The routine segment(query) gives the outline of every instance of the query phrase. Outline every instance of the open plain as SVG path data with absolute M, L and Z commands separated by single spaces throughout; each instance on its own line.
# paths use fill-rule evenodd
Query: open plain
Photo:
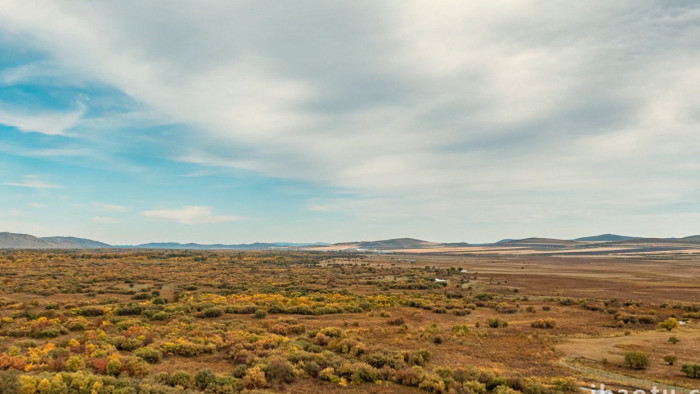
M 313 252 L 159 251 L 106 250 L 100 251 L 0 251 L 0 367 L 3 384 L 29 392 L 48 393 L 51 387 L 83 387 L 95 392 L 231 392 L 250 390 L 388 392 L 403 391 L 454 392 L 517 391 L 533 393 L 576 391 L 591 384 L 648 389 L 658 384 L 690 392 L 699 382 L 682 371 L 682 366 L 700 363 L 699 258 L 688 254 L 663 258 L 606 256 L 479 255 Z M 632 351 L 642 352 L 649 361 L 644 368 L 630 369 L 624 357 Z M 659 326 L 661 322 L 678 321 L 670 330 Z M 673 365 L 663 359 L 673 354 Z

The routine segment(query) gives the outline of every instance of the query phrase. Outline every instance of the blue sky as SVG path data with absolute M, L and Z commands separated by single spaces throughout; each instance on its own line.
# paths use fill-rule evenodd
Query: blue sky
M 318 2 L 142 1 L 96 2 L 7 0 L 0 4 L 0 231 L 88 237 L 115 244 L 161 241 L 241 243 L 258 241 L 329 242 L 410 236 L 435 241 L 483 242 L 531 236 L 568 238 L 610 232 L 642 236 L 681 236 L 700 233 L 700 50 L 700 6 L 690 2 L 632 1 L 586 3 L 517 1 L 504 4 L 443 4 L 425 0 L 339 3 Z

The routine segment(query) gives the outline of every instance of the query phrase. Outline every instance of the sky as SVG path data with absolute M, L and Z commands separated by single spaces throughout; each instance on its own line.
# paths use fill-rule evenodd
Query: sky
M 700 4 L 692 1 L 572 1 L 444 2 L 425 0 L 328 2 L 324 1 L 155 0 L 151 1 L 2 0 L 0 4 L 0 230 L 41 236 L 72 235 L 118 244 L 170 241 L 210 243 L 352 241 L 407 237 L 446 242 L 490 242 L 505 238 L 543 237 L 570 238 L 605 233 L 639 236 L 687 236 L 700 232 Z

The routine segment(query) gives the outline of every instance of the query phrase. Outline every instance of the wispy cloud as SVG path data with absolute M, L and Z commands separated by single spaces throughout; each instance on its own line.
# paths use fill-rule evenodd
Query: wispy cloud
M 51 149 L 42 149 L 26 150 L 18 152 L 27 156 L 34 157 L 44 158 L 63 157 L 87 157 L 94 156 L 95 152 L 85 148 L 55 148 Z
M 45 82 L 49 81 L 53 84 L 58 84 L 63 85 L 75 81 L 67 80 L 68 74 L 61 72 L 61 67 L 49 60 L 43 60 L 20 65 L 15 67 L 8 68 L 0 71 L 0 84 L 9 86 L 17 84 L 30 84 L 39 81 Z
M 107 212 L 127 212 L 130 210 L 129 207 L 121 205 L 111 204 L 106 203 L 92 202 L 91 205 L 95 210 Z
M 240 217 L 223 215 L 214 215 L 210 206 L 186 206 L 179 209 L 163 209 L 151 210 L 142 212 L 143 216 L 151 218 L 175 222 L 183 224 L 200 224 L 217 223 L 230 222 L 240 220 Z
M 35 132 L 50 135 L 66 135 L 66 131 L 75 126 L 86 111 L 85 106 L 80 102 L 77 109 L 73 111 L 65 112 L 33 111 L 29 112 L 24 109 L 10 109 L 0 107 L 0 123 L 9 126 L 14 127 L 24 132 Z
M 96 223 L 106 224 L 110 224 L 121 223 L 121 220 L 114 218 L 110 217 L 98 216 L 94 216 L 96 217 L 92 217 L 92 221 Z
M 57 189 L 63 186 L 45 181 L 43 181 L 40 176 L 34 175 L 27 175 L 20 181 L 16 181 L 4 182 L 3 185 L 16 187 L 20 187 L 37 189 L 41 190 L 46 189 Z

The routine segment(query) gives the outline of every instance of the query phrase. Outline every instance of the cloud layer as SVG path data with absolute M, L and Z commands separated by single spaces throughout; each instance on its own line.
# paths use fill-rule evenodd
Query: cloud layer
M 315 2 L 238 2 L 156 1 L 90 2 L 13 0 L 0 5 L 2 30 L 50 55 L 48 59 L 5 75 L 15 78 L 52 78 L 79 84 L 89 81 L 112 86 L 142 105 L 157 119 L 188 126 L 187 143 L 172 152 L 170 159 L 212 167 L 251 170 L 266 177 L 295 179 L 336 188 L 352 196 L 323 196 L 307 205 L 315 212 L 348 212 L 373 219 L 433 218 L 432 227 L 449 226 L 444 231 L 464 231 L 463 223 L 500 225 L 513 232 L 516 222 L 563 232 L 574 222 L 591 229 L 594 221 L 615 217 L 644 225 L 684 206 L 690 214 L 699 205 L 700 185 L 700 67 L 700 5 L 654 1 L 588 2 L 582 3 L 517 1 L 506 4 L 442 3 L 425 0 L 339 3 Z M 214 215 L 204 206 L 187 206 L 180 210 L 149 210 L 143 215 L 186 223 L 211 223 L 231 217 Z M 30 131 L 60 134 L 78 120 L 45 123 L 4 117 L 0 111 L 0 121 Z

